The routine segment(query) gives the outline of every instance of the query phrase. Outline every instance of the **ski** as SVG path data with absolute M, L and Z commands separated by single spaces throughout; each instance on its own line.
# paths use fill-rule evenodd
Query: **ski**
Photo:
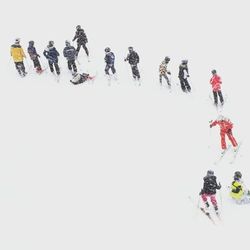
M 207 218 L 211 221 L 213 225 L 217 225 L 216 224 L 213 218 L 212 218 L 210 213 L 206 211 L 203 207 L 200 207 L 200 211 L 202 211 L 202 213 L 206 215 Z
M 233 153 L 233 157 L 231 161 L 230 160 L 230 164 L 234 164 L 235 161 L 237 157 L 239 151 L 242 144 L 241 142 L 240 142 L 237 147 L 237 148 Z
M 221 154 L 219 158 L 214 162 L 215 165 L 219 164 L 222 160 L 231 147 L 231 145 L 229 145 L 226 150 L 222 153 Z

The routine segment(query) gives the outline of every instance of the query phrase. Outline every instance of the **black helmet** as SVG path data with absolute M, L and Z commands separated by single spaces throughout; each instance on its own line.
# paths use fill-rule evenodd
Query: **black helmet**
M 234 179 L 237 180 L 241 179 L 242 177 L 242 175 L 240 171 L 236 171 L 234 174 Z
M 81 27 L 82 26 L 78 25 L 76 27 L 77 30 L 81 29 Z
M 105 49 L 105 53 L 106 51 L 107 53 L 111 51 L 112 50 L 108 47 L 106 47 Z
M 182 64 L 187 64 L 188 62 L 188 60 L 184 59 L 186 60 L 182 60 Z
M 70 41 L 68 40 L 66 40 L 65 43 L 66 46 L 70 46 Z
M 128 48 L 129 51 L 133 51 L 133 47 L 131 46 L 129 47 Z
M 170 59 L 167 55 L 165 58 L 165 62 L 169 62 L 170 60 Z
M 216 74 L 217 72 L 214 68 L 211 72 L 212 74 Z
M 48 45 L 50 46 L 48 47 L 53 47 L 54 45 L 54 41 L 49 41 Z
M 212 170 L 208 170 L 207 172 L 207 176 L 213 176 L 214 175 L 214 171 Z
M 32 46 L 34 46 L 34 41 L 30 40 L 32 41 L 29 41 L 29 45 Z

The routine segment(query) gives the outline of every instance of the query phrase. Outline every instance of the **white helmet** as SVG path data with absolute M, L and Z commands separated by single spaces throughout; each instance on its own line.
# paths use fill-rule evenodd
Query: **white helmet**
M 20 38 L 16 38 L 15 40 L 15 44 L 19 44 L 20 42 Z

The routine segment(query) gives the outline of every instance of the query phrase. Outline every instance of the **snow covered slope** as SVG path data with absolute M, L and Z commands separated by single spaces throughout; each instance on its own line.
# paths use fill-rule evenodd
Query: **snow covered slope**
M 27 0 L 14 9 L 15 3 L 6 3 L 6 9 L 2 9 L 1 23 L 6 22 L 5 13 L 12 13 L 1 32 L 1 61 L 0 108 L 1 112 L 0 135 L 1 158 L 0 171 L 0 249 L 6 250 L 105 249 L 133 250 L 146 249 L 234 249 L 248 244 L 249 206 L 239 206 L 232 204 L 227 194 L 227 188 L 236 170 L 242 171 L 245 182 L 250 186 L 249 155 L 249 116 L 247 110 L 250 101 L 248 97 L 249 90 L 248 77 L 249 39 L 246 33 L 249 21 L 247 0 L 238 4 L 226 1 L 210 1 L 205 3 L 197 0 L 183 1 L 151 1 L 143 3 L 138 1 L 73 1 L 69 3 L 45 1 L 38 7 L 32 2 Z M 234 165 L 228 164 L 233 154 L 229 152 L 217 167 L 213 163 L 220 153 L 218 128 L 209 129 L 209 120 L 217 118 L 217 113 L 209 98 L 211 91 L 209 84 L 210 72 L 215 67 L 223 80 L 222 90 L 228 97 L 223 112 L 235 123 L 234 136 L 243 143 Z M 34 40 L 43 65 L 47 64 L 41 53 L 49 40 L 53 40 L 61 55 L 60 60 L 62 75 L 58 84 L 48 71 L 39 76 L 32 71 L 30 59 L 25 62 L 29 75 L 21 80 L 17 75 L 8 50 L 16 37 L 20 37 L 22 46 L 26 49 L 29 40 Z M 94 83 L 74 86 L 69 83 L 71 77 L 67 70 L 66 62 L 62 55 L 65 39 L 72 40 L 76 24 L 81 24 L 88 35 L 91 63 L 87 62 L 84 53 L 80 52 L 80 70 L 98 75 Z M 196 203 L 202 184 L 202 179 L 208 169 L 213 169 L 223 187 L 218 197 L 223 223 L 215 227 L 195 207 L 189 200 L 189 195 Z M 127 53 L 127 47 L 132 45 L 141 57 L 140 67 L 142 78 L 142 87 L 136 87 L 131 79 L 130 68 L 123 60 Z M 116 55 L 116 65 L 119 80 L 109 87 L 104 75 L 104 49 L 109 45 Z M 167 54 L 171 58 L 169 69 L 172 73 L 173 92 L 158 86 L 158 65 Z M 179 63 L 183 59 L 189 59 L 190 81 L 193 92 L 187 96 L 181 92 L 177 76 Z

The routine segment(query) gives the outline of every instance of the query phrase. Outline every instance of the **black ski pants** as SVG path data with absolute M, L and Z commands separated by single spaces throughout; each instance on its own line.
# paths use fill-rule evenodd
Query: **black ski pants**
M 15 66 L 17 70 L 20 75 L 25 75 L 26 74 L 25 69 L 25 67 L 23 61 L 21 62 L 15 62 Z
M 59 66 L 57 62 L 53 62 L 49 61 L 49 67 L 51 72 L 53 73 L 54 71 L 54 66 L 55 68 L 55 69 L 58 75 L 60 75 L 60 70 Z
M 73 67 L 73 71 L 76 72 L 77 72 L 77 68 L 75 62 L 75 60 L 68 60 L 68 69 L 71 70 L 72 70 Z
M 111 68 L 112 73 L 115 74 L 116 72 L 116 68 L 115 70 L 114 64 L 106 64 L 105 71 L 106 74 L 109 75 L 109 71 Z
M 218 103 L 218 95 L 220 100 L 220 101 L 223 106 L 224 102 L 223 96 L 221 91 L 220 90 L 218 91 L 213 91 L 214 100 L 214 104 L 217 105 Z
M 36 68 L 37 70 L 41 70 L 41 67 L 40 62 L 38 58 L 36 58 L 33 60 L 34 68 Z
M 77 43 L 76 55 L 78 55 L 79 52 L 81 47 L 82 46 L 85 51 L 85 52 L 87 55 L 88 57 L 89 55 L 89 53 L 88 48 L 87 48 L 85 43 Z
M 131 63 L 132 74 L 134 79 L 138 79 L 139 80 L 140 79 L 140 75 L 139 70 L 137 64 L 136 65 L 132 65 Z
M 184 92 L 190 92 L 191 90 L 191 88 L 187 79 L 185 78 L 179 78 L 180 80 L 181 87 Z

